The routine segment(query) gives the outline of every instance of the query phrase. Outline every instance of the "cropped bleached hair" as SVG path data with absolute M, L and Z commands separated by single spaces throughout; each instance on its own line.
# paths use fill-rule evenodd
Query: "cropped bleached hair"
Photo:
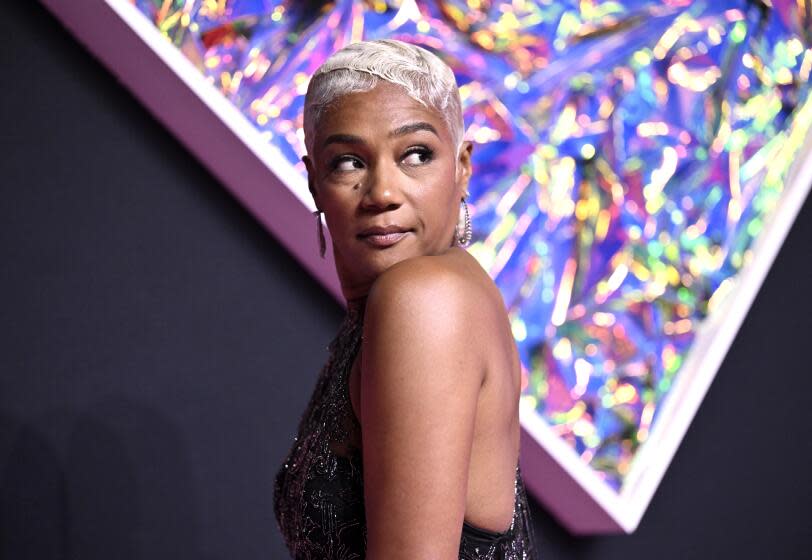
M 425 107 L 438 111 L 442 116 L 450 132 L 457 156 L 463 140 L 464 126 L 459 92 L 453 72 L 440 58 L 425 49 L 405 42 L 385 39 L 353 43 L 334 53 L 316 70 L 309 83 L 305 98 L 303 122 L 306 150 L 313 155 L 316 128 L 321 117 L 329 105 L 345 94 L 370 91 L 382 80 L 401 86 L 409 96 Z

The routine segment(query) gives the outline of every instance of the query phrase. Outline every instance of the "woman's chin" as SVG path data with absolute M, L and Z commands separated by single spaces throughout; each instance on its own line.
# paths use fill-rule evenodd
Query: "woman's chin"
M 379 274 L 383 272 L 395 264 L 414 256 L 411 252 L 395 251 L 388 251 L 384 253 L 378 253 L 365 255 L 365 258 L 361 257 L 365 263 L 365 267 L 372 272 Z
M 399 250 L 395 247 L 382 251 L 369 250 L 357 252 L 352 260 L 355 269 L 359 271 L 364 271 L 365 275 L 376 277 L 392 266 L 400 262 L 419 255 L 413 250 Z
M 352 246 L 338 251 L 336 262 L 339 272 L 343 271 L 354 276 L 360 273 L 362 276 L 375 278 L 393 265 L 410 258 L 421 255 L 420 246 L 416 244 L 413 232 L 407 232 L 404 236 L 393 243 L 389 239 L 379 243 L 375 240 L 356 239 Z

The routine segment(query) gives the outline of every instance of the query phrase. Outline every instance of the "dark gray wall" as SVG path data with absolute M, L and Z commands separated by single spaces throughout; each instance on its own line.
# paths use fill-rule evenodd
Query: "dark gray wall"
M 7 559 L 115 559 L 156 558 L 251 559 L 286 557 L 272 513 L 272 482 L 343 311 L 183 148 L 37 3 L 6 3 L 0 24 L 2 89 L 0 264 L 0 557 Z M 633 536 L 572 538 L 535 504 L 533 510 L 545 558 L 801 558 L 810 544 L 810 372 L 810 220 L 812 209 L 808 200 L 638 531 Z

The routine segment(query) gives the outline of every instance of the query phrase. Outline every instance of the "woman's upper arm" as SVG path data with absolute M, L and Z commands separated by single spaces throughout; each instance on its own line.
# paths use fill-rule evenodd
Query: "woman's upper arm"
M 377 280 L 368 296 L 365 315 L 360 398 L 368 559 L 446 559 L 457 558 L 466 502 L 468 472 L 477 402 L 483 374 L 480 356 L 472 351 L 469 337 L 471 311 L 466 304 L 463 281 L 450 273 L 427 265 L 388 271 Z

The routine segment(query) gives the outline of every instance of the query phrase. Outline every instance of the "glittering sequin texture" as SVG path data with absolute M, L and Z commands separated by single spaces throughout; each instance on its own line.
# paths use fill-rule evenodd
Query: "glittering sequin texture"
M 293 558 L 297 560 L 350 560 L 365 558 L 366 527 L 364 506 L 360 428 L 351 408 L 348 385 L 349 372 L 360 345 L 363 313 L 360 309 L 350 307 L 338 333 L 328 347 L 329 355 L 301 421 L 292 448 L 275 478 L 274 505 L 277 522 Z M 514 517 L 510 528 L 501 534 L 463 523 L 459 554 L 460 560 L 529 560 L 537 558 L 521 471 L 517 464 L 516 475 Z

